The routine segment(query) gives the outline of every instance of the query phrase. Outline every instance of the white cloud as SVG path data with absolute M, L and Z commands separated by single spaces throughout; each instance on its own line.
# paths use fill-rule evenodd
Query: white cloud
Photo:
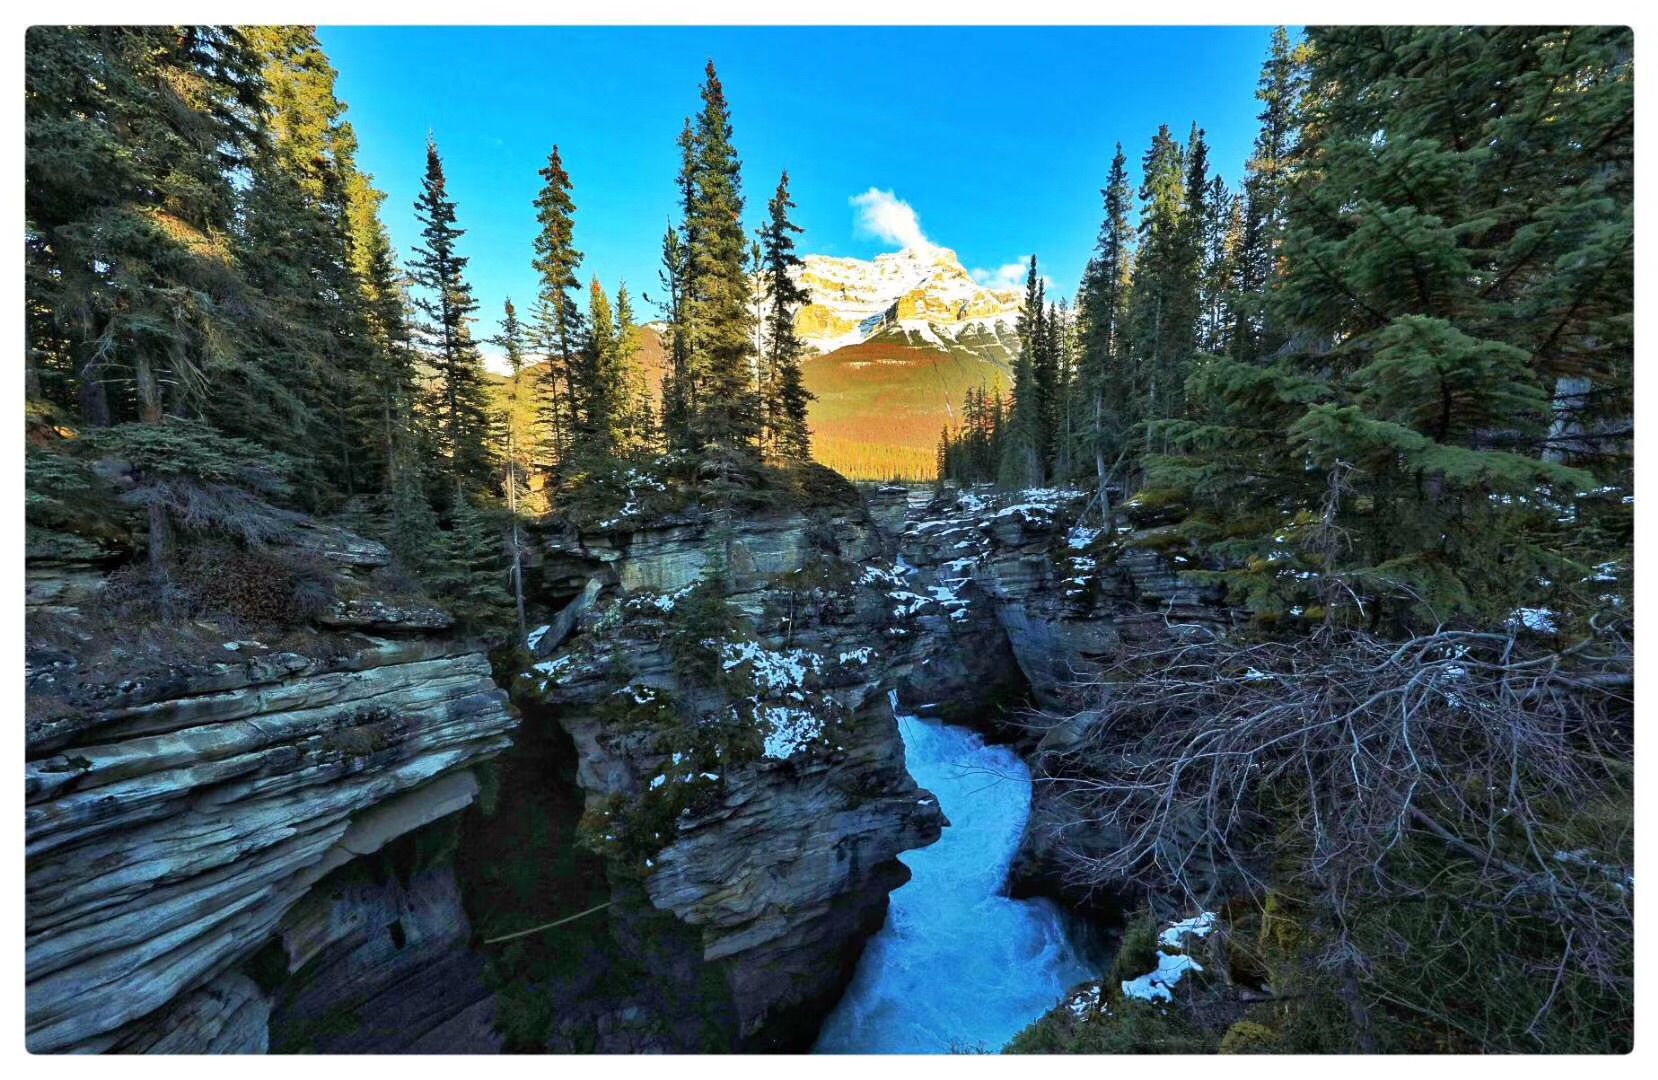
M 1023 290 L 1028 272 L 1029 260 L 1028 256 L 1020 260 L 1003 264 L 993 269 L 973 269 L 969 271 L 974 281 L 982 286 L 999 290 Z M 1051 298 L 1054 294 L 1054 282 L 1048 275 L 1039 272 L 1038 278 Z
M 857 212 L 856 224 L 859 231 L 897 245 L 923 252 L 933 250 L 936 246 L 925 235 L 921 228 L 918 215 L 912 207 L 889 190 L 885 191 L 872 187 L 867 192 L 850 197 L 849 202 Z
M 1019 288 L 1023 286 L 1027 270 L 1027 262 L 1019 261 L 1004 264 L 994 269 L 974 269 L 969 272 L 974 280 L 981 285 L 997 289 Z
M 492 373 L 499 375 L 510 375 L 510 367 L 503 349 L 492 341 L 478 342 L 478 348 L 483 360 L 485 368 Z

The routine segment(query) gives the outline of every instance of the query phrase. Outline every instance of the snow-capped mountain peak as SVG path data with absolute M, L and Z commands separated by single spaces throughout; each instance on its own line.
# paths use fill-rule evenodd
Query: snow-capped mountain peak
M 975 282 L 951 249 L 933 246 L 915 247 L 878 255 L 872 260 L 807 255 L 797 279 L 809 292 L 811 302 L 798 313 L 795 327 L 807 344 L 824 353 L 865 341 L 884 330 L 897 330 L 941 346 L 958 342 L 965 336 L 995 340 L 1012 331 L 1021 303 L 1020 291 L 990 289 Z

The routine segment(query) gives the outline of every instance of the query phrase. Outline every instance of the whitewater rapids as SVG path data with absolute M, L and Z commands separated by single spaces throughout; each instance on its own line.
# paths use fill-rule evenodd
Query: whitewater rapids
M 868 943 L 847 993 L 823 1025 L 815 1050 L 820 1053 L 931 1053 L 999 1051 L 1008 1040 L 1060 1001 L 1071 986 L 1096 976 L 1079 957 L 1065 934 L 1058 909 L 1049 900 L 1012 900 L 1005 895 L 1008 872 L 1021 840 L 1030 809 L 1030 771 L 1011 750 L 991 745 L 964 728 L 927 722 L 899 711 L 893 695 L 908 770 L 919 785 L 937 797 L 950 824 L 935 844 L 900 855 L 913 874 L 910 881 L 892 893 L 885 925 Z

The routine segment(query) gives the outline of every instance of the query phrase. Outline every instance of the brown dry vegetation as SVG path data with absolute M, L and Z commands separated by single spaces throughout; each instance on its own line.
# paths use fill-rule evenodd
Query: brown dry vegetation
M 816 397 L 809 414 L 815 459 L 853 479 L 931 480 L 936 474 L 936 448 L 941 430 L 952 421 L 968 388 L 982 385 L 1006 391 L 1006 376 L 1000 367 L 975 356 L 884 342 L 867 342 L 807 360 L 802 367 L 806 386 Z

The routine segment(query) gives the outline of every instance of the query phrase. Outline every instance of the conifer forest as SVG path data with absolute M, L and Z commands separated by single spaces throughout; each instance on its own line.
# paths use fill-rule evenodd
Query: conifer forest
M 1634 1045 L 1634 31 L 1618 26 L 1315 26 L 1261 31 L 1242 172 L 1222 176 L 1220 135 L 1184 111 L 1132 130 L 1095 102 L 1099 174 L 1043 176 L 1092 200 L 1089 227 L 1062 237 L 1033 229 L 1005 282 L 920 236 L 866 263 L 816 225 L 814 154 L 755 135 L 770 92 L 744 91 L 719 57 L 669 73 L 684 93 L 650 107 L 682 127 L 655 187 L 649 281 L 614 279 L 595 217 L 615 182 L 573 138 L 547 140 L 506 256 L 476 239 L 490 202 L 462 179 L 479 142 L 441 124 L 407 145 L 378 146 L 341 95 L 349 70 L 311 26 L 67 25 L 27 30 L 24 69 L 25 1040 L 31 1053 L 1628 1053 Z M 419 179 L 415 198 L 391 201 L 362 162 L 371 147 Z M 498 295 L 486 258 L 534 287 Z

